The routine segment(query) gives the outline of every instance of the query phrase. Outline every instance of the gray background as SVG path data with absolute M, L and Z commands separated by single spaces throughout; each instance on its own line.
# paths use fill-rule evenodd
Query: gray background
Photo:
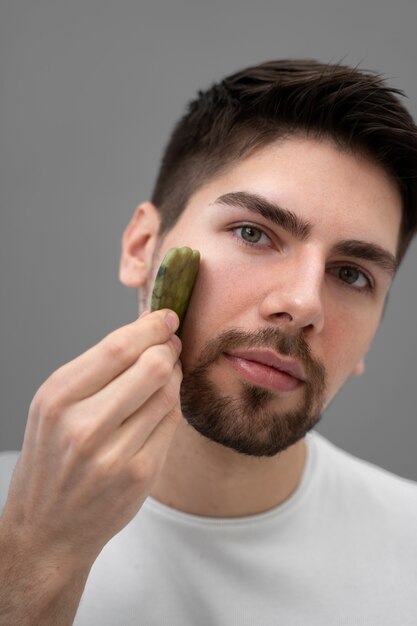
M 0 172 L 1 388 L 0 449 L 20 448 L 30 400 L 40 384 L 55 369 L 97 342 L 105 333 L 136 318 L 136 294 L 118 284 L 118 263 L 121 234 L 137 204 L 150 196 L 162 150 L 172 126 L 193 94 L 230 72 L 271 58 L 310 57 L 329 62 L 341 60 L 385 73 L 392 85 L 403 88 L 410 98 L 404 102 L 413 115 L 417 114 L 416 46 L 417 1 L 299 0 L 278 1 L 216 0 L 118 1 L 0 0 Z M 367 363 L 366 376 L 350 381 L 327 412 L 318 430 L 347 450 L 402 475 L 417 479 L 415 375 L 417 295 L 416 277 L 417 247 L 413 244 L 393 286 L 387 312 Z

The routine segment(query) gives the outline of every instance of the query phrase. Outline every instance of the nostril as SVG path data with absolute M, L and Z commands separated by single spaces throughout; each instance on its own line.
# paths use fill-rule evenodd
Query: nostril
M 280 313 L 276 313 L 275 316 L 280 319 L 287 318 L 288 321 L 291 322 L 293 321 L 293 316 L 290 314 L 286 312 L 282 312 Z

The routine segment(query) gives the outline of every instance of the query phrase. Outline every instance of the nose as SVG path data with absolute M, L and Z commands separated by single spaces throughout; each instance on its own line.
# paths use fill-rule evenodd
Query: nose
M 301 259 L 295 259 L 291 262 L 280 264 L 273 269 L 273 274 L 260 305 L 260 315 L 270 323 L 279 324 L 288 331 L 308 330 L 310 332 L 318 333 L 322 330 L 324 323 L 324 282 L 325 272 L 324 263 L 319 255 L 314 256 L 310 255 Z

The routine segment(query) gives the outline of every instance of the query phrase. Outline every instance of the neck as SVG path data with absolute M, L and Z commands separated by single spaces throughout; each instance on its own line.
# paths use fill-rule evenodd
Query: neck
M 257 458 L 240 454 L 230 449 L 210 441 L 200 435 L 183 419 L 171 444 L 164 467 L 152 489 L 151 496 L 166 505 L 183 512 L 206 517 L 240 517 L 262 513 L 275 507 L 287 500 L 299 485 L 306 459 L 306 441 L 301 440 L 276 456 Z

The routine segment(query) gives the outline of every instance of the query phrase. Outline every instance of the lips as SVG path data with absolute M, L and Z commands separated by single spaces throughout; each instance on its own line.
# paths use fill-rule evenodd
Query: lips
M 229 352 L 223 354 L 235 370 L 246 379 L 255 384 L 270 388 L 276 391 L 291 391 L 297 388 L 306 380 L 304 370 L 299 361 L 282 357 L 275 352 L 270 350 L 257 350 L 250 349 Z
M 291 359 L 287 359 L 270 350 L 254 350 L 241 350 L 228 353 L 230 356 L 256 362 L 276 369 L 302 381 L 305 381 L 305 376 L 303 367 L 298 361 Z

